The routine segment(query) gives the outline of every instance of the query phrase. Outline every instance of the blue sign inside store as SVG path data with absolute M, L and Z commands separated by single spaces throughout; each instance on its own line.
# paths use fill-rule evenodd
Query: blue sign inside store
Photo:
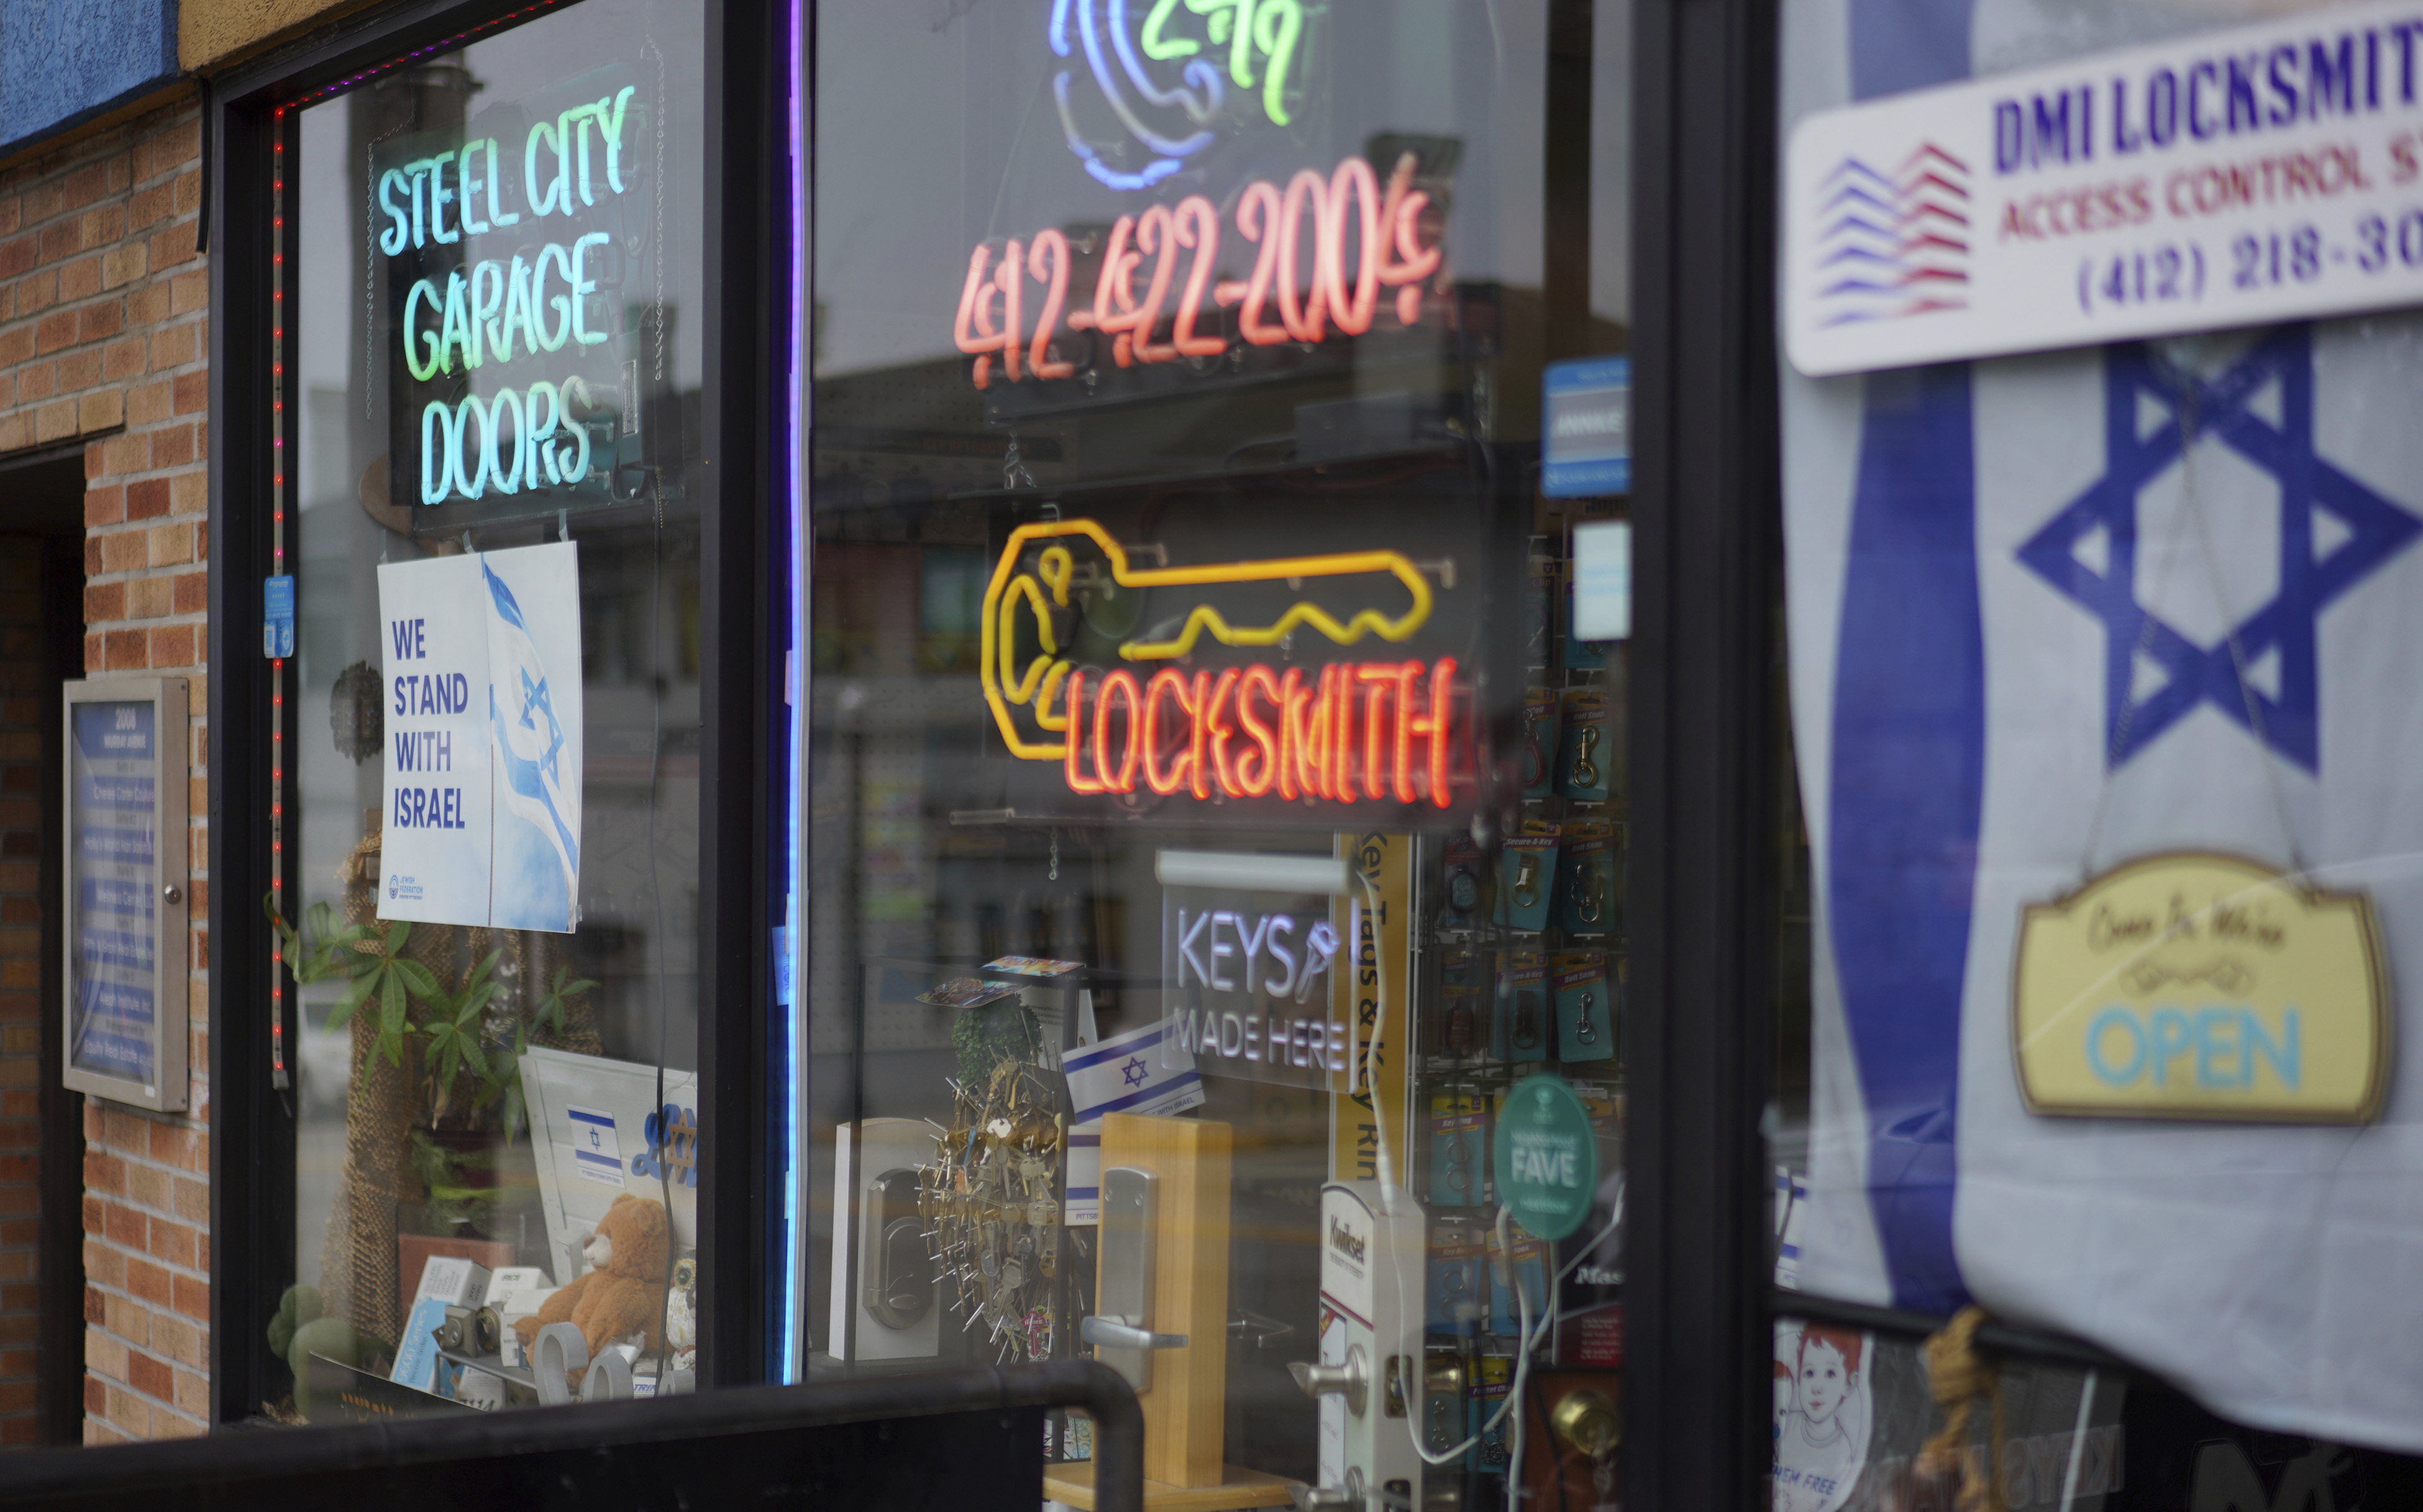
M 1629 358 L 1616 355 L 1551 364 L 1544 372 L 1543 494 L 1551 497 L 1593 496 L 1627 493 L 1630 485 L 1629 432 Z

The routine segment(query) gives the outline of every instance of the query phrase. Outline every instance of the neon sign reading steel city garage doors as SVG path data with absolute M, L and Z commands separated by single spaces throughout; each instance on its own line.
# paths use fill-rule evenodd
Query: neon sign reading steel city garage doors
M 498 234 L 529 238 L 510 257 L 480 259 L 410 283 L 397 337 L 413 383 L 428 384 L 483 368 L 554 359 L 570 345 L 573 355 L 611 339 L 610 286 L 621 264 L 612 232 L 578 226 L 592 213 L 608 217 L 633 189 L 636 86 L 626 87 L 531 124 L 519 156 L 520 179 L 512 181 L 515 155 L 493 138 L 473 138 L 382 171 L 374 191 L 379 251 L 390 259 L 420 260 L 432 245 L 451 246 Z M 602 408 L 587 379 L 576 372 L 425 402 L 419 424 L 419 499 L 421 504 L 578 486 L 592 478 L 590 423 Z M 571 221 L 546 240 L 550 220 Z M 636 397 L 617 393 L 626 409 Z
M 981 677 L 986 698 L 1011 754 L 1022 760 L 1060 762 L 1071 793 L 1189 795 L 1450 805 L 1469 734 L 1469 690 L 1458 685 L 1454 657 L 1337 662 L 1316 668 L 1255 663 L 1187 671 L 1167 664 L 1195 651 L 1204 638 L 1228 647 L 1276 647 L 1306 628 L 1339 646 L 1408 640 L 1431 617 L 1433 592 L 1419 567 L 1398 551 L 1377 550 L 1185 567 L 1140 568 L 1101 525 L 1083 519 L 1027 525 L 1012 532 L 990 582 L 981 611 Z M 1305 597 L 1263 623 L 1236 624 L 1211 595 L 1193 604 L 1169 639 L 1130 639 L 1116 648 L 1121 662 L 1164 664 L 1145 676 L 1124 665 L 1093 674 L 1071 663 L 1058 625 L 1069 621 L 1074 587 L 1089 592 L 1185 588 L 1301 587 L 1309 579 L 1337 585 L 1360 576 L 1403 598 L 1402 609 L 1363 607 L 1343 620 Z M 1069 542 L 1100 549 L 1084 583 Z M 1040 544 L 1032 572 L 1020 570 L 1029 549 Z M 1021 666 L 1021 644 L 1038 648 Z

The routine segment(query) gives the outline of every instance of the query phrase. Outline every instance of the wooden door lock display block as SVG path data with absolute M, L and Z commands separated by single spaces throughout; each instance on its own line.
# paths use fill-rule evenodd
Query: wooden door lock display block
M 1148 1479 L 1180 1487 L 1216 1486 L 1222 1479 L 1230 1222 L 1231 1126 L 1174 1117 L 1108 1114 L 1102 1120 L 1101 1167 L 1106 1189 L 1117 1170 L 1138 1171 L 1150 1176 L 1149 1314 L 1135 1323 L 1153 1333 L 1186 1337 L 1187 1345 L 1153 1350 L 1148 1385 L 1139 1393 L 1145 1418 L 1145 1473 Z M 1113 1299 L 1131 1286 L 1106 1224 L 1098 1257 L 1097 1299 Z
M 1185 1117 L 1104 1114 L 1101 1132 L 1102 1211 L 1098 1244 L 1097 1307 L 1080 1330 L 1104 1361 L 1137 1386 L 1145 1425 L 1146 1504 L 1164 1511 L 1287 1504 L 1285 1480 L 1223 1465 L 1231 1214 L 1231 1126 Z M 1092 1506 L 1091 1464 L 1047 1466 L 1044 1495 L 1081 1507 Z

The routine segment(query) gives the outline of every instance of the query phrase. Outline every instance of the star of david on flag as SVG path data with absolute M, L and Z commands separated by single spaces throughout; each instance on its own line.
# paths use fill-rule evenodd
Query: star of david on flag
M 2423 521 L 2320 457 L 2315 446 L 2312 328 L 2299 324 L 2273 335 L 2211 380 L 2180 370 L 2142 344 L 2110 347 L 2105 357 L 2105 473 L 2019 549 L 2022 563 L 2105 623 L 2106 763 L 2115 770 L 2202 703 L 2209 703 L 2309 774 L 2320 770 L 2317 621 L 2323 608 L 2411 543 Z M 2279 490 L 2277 591 L 2210 645 L 2200 645 L 2148 608 L 2139 591 L 2140 499 L 2146 488 L 2208 437 L 2275 480 Z M 2257 403 L 2276 383 L 2276 421 Z M 2324 516 L 2342 539 L 2323 540 L 2317 516 Z M 2161 418 L 2148 430 L 2141 419 L 2149 402 Z M 2100 533 L 2100 568 L 2086 559 Z
M 1062 1063 L 1068 1080 L 1073 1124 L 1088 1125 L 1109 1111 L 1169 1115 L 1199 1105 L 1205 1096 L 1193 1056 L 1163 1043 L 1169 1031 L 1162 1020 L 1154 1019 L 1135 1029 L 1067 1052 Z

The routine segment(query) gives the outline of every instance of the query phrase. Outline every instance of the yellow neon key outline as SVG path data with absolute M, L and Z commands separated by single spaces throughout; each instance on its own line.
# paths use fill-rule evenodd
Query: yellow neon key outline
M 1165 641 L 1128 641 L 1118 649 L 1125 661 L 1171 659 L 1187 654 L 1204 634 L 1228 646 L 1274 646 L 1297 627 L 1309 625 L 1338 645 L 1353 645 L 1370 634 L 1394 643 L 1406 640 L 1426 622 L 1433 604 L 1431 585 L 1412 560 L 1399 551 L 1376 550 L 1195 566 L 1133 569 L 1123 547 L 1099 524 L 1087 518 L 1026 524 L 1011 533 L 989 585 L 979 617 L 981 635 L 979 664 L 986 699 L 1012 755 L 1026 760 L 1063 760 L 1066 742 L 1029 742 L 1020 736 L 1007 706 L 1033 702 L 1036 723 L 1045 730 L 1065 731 L 1068 717 L 1051 707 L 1069 664 L 1060 656 L 1049 618 L 1052 606 L 1067 607 L 1074 563 L 1066 547 L 1053 545 L 1042 552 L 1034 576 L 1015 572 L 1028 543 L 1082 534 L 1109 558 L 1113 580 L 1122 587 L 1140 588 L 1266 581 L 1386 572 L 1405 585 L 1414 602 L 1405 613 L 1393 619 L 1374 609 L 1362 609 L 1342 622 L 1316 605 L 1299 601 L 1269 626 L 1234 627 L 1212 605 L 1196 605 L 1177 636 Z M 1021 672 L 1014 663 L 1015 620 L 1022 602 L 1031 607 L 1044 649 Z

